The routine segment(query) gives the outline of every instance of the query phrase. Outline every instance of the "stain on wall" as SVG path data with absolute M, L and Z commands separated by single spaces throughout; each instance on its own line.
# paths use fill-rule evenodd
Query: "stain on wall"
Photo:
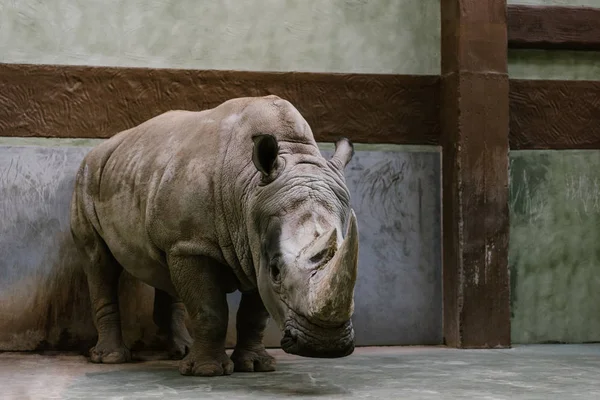
M 76 169 L 89 147 L 99 141 L 2 139 L 0 147 L 0 277 L 0 350 L 73 349 L 85 351 L 96 341 L 85 277 L 81 270 L 82 257 L 75 249 L 69 233 L 69 206 Z M 357 146 L 356 156 L 347 168 L 347 178 L 359 224 L 361 242 L 354 322 L 358 345 L 441 344 L 441 294 L 439 153 L 434 151 L 402 152 L 403 147 L 388 147 L 386 152 L 375 146 Z M 159 344 L 152 319 L 153 289 L 124 273 L 120 283 L 123 330 L 126 343 L 135 350 L 156 349 Z M 235 343 L 235 315 L 240 297 L 237 292 L 230 296 L 230 323 L 226 345 L 231 346 Z M 278 348 L 281 335 L 272 322 L 268 328 L 266 344 Z M 331 145 L 323 144 L 324 156 L 332 155 Z
M 217 1 L 177 0 L 36 0 L 32 1 L 0 1 L 0 62 L 95 65 L 274 71 L 348 72 L 427 74 L 438 74 L 440 69 L 440 23 L 439 0 L 314 0 L 309 2 L 294 0 L 221 0 Z
M 69 231 L 68 206 L 73 186 L 74 174 L 85 153 L 85 148 L 64 147 L 61 151 L 40 147 L 2 147 L 0 153 L 0 266 L 0 350 L 34 350 L 74 348 L 85 351 L 93 341 L 95 333 L 91 317 L 87 283 L 80 267 L 84 261 L 74 247 Z M 149 290 L 125 275 L 121 286 L 134 288 L 121 291 L 122 296 L 121 303 L 125 310 L 124 329 L 126 339 L 130 345 L 140 338 L 146 338 L 145 328 L 151 327 L 151 306 L 153 298 L 148 296 Z

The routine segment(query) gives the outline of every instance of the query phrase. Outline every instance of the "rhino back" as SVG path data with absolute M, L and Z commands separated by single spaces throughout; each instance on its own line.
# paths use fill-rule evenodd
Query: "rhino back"
M 301 142 L 319 152 L 309 127 L 294 107 L 274 95 L 260 98 L 243 98 L 231 100 L 211 109 L 200 112 L 182 111 L 170 111 L 114 136 L 93 149 L 84 159 L 80 173 L 86 179 L 78 179 L 78 189 L 92 200 L 96 228 L 120 263 L 133 275 L 154 286 L 157 279 L 166 279 L 158 270 L 167 271 L 165 252 L 210 256 L 234 269 L 242 288 L 253 288 L 256 284 L 253 263 L 253 255 L 248 238 L 246 205 L 259 176 L 252 163 L 252 135 L 259 133 L 275 134 L 285 148 L 287 142 L 293 146 Z

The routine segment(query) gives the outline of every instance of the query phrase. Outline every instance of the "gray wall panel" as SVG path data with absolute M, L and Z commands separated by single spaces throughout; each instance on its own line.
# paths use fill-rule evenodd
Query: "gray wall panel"
M 95 333 L 91 319 L 86 283 L 80 267 L 82 260 L 74 248 L 69 232 L 68 212 L 75 171 L 89 147 L 89 141 L 80 146 L 72 141 L 37 142 L 45 145 L 0 145 L 0 295 L 0 350 L 28 350 L 44 348 L 85 348 L 93 343 Z M 347 170 L 348 183 L 359 222 L 360 236 L 360 273 L 356 291 L 356 311 L 354 319 L 358 345 L 427 344 L 441 344 L 441 294 L 439 153 L 434 151 L 406 152 L 391 146 L 386 150 L 367 148 L 362 151 L 358 145 L 355 157 Z M 151 319 L 153 289 L 124 274 L 121 284 L 121 306 L 123 310 L 123 326 L 126 342 L 135 349 L 153 347 L 155 328 Z M 235 339 L 234 320 L 239 298 L 237 293 L 230 296 L 230 325 L 227 343 L 231 346 Z M 280 335 L 272 322 L 266 335 L 268 346 L 278 346 Z M 331 155 L 331 146 L 324 145 L 324 155 Z

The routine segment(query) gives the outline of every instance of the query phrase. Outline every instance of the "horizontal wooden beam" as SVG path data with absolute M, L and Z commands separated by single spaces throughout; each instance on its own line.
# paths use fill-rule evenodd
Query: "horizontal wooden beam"
M 106 138 L 170 109 L 202 110 L 213 107 L 231 98 L 275 94 L 292 102 L 309 122 L 318 141 L 333 141 L 342 135 L 360 143 L 426 144 L 437 145 L 439 140 L 439 76 L 424 76 L 277 72 L 259 72 L 204 70 L 159 69 L 44 65 L 0 64 L 0 136 L 74 138 Z
M 440 145 L 440 80 L 436 76 L 238 72 L 234 71 L 208 71 L 0 64 L 0 136 L 75 138 L 105 138 L 169 109 L 178 108 L 197 110 L 212 107 L 232 97 L 273 93 L 291 100 L 306 117 L 319 141 L 331 141 L 343 134 L 358 143 L 372 143 Z M 515 80 L 510 79 L 510 146 L 512 150 L 529 149 L 600 149 L 600 81 Z
M 510 84 L 510 146 L 511 150 L 536 149 L 553 149 L 557 150 L 566 149 L 600 149 L 600 81 L 588 81 L 528 80 L 519 80 L 511 79 Z
M 589 51 L 600 50 L 600 9 L 588 7 L 540 6 L 511 5 L 507 7 L 508 11 L 507 17 L 508 43 L 508 48 L 537 49 L 587 50 Z

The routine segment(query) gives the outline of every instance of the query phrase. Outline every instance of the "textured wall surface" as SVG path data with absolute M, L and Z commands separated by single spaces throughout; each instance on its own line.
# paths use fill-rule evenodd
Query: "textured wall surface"
M 277 95 L 291 102 L 306 119 L 318 141 L 333 142 L 342 135 L 358 143 L 437 144 L 439 136 L 439 78 L 435 76 L 309 73 L 291 72 L 219 71 L 203 71 L 184 69 L 150 69 L 115 67 L 64 66 L 0 64 L 0 136 L 80 138 L 107 138 L 122 130 L 128 129 L 164 112 L 174 109 L 201 110 L 212 108 L 232 98 L 251 96 Z
M 439 0 L 269 0 L 240 1 L 236 0 L 44 0 L 22 1 L 0 0 L 0 62 L 69 64 L 210 69 L 395 73 L 420 74 L 439 74 Z
M 74 248 L 69 232 L 68 212 L 75 171 L 93 140 L 48 140 L 2 139 L 0 149 L 0 278 L 0 350 L 22 350 L 79 347 L 85 350 L 94 340 L 87 285 L 80 269 L 82 259 Z M 439 153 L 428 151 L 406 153 L 388 147 L 385 152 L 376 147 L 359 145 L 354 159 L 347 169 L 348 183 L 359 222 L 360 236 L 360 274 L 356 290 L 356 309 L 354 319 L 359 345 L 424 344 L 441 344 L 441 297 Z M 121 302 L 126 343 L 137 349 L 152 347 L 155 331 L 151 316 L 153 290 L 125 274 L 121 280 Z M 235 332 L 233 324 L 240 294 L 232 294 L 230 298 L 230 324 L 228 345 L 234 344 Z M 272 346 L 279 346 L 280 334 L 271 322 L 267 343 Z M 331 155 L 331 145 L 323 145 L 324 155 Z
M 600 151 L 578 151 L 528 152 L 511 154 L 511 221 L 510 254 L 513 320 L 512 325 L 513 341 L 517 343 L 530 343 L 551 341 L 572 342 L 600 341 L 600 243 L 600 155 Z
M 511 150 L 572 150 L 577 149 L 584 150 L 591 150 L 600 149 L 600 80 L 594 81 L 568 80 L 511 80 L 509 97 L 510 105 L 510 125 L 509 138 Z
M 0 63 L 16 63 L 270 71 L 349 72 L 419 74 L 439 74 L 439 0 L 319 0 L 308 2 L 289 0 L 218 1 L 170 0 L 49 0 L 20 1 L 0 0 Z M 0 284 L 0 349 L 62 347 L 78 343 L 87 348 L 94 334 L 89 312 L 87 289 L 77 265 L 81 262 L 70 241 L 67 215 L 73 172 L 91 141 L 40 141 L 39 147 L 0 147 L 0 255 Z M 359 151 L 348 172 L 361 226 L 361 280 L 357 287 L 356 328 L 360 344 L 396 344 L 441 343 L 441 309 L 439 207 L 439 154 L 432 150 L 412 154 L 385 149 Z M 153 291 L 124 274 L 121 286 L 126 341 L 139 347 L 152 345 L 154 330 L 150 315 Z M 271 324 L 268 337 L 270 345 L 278 345 L 280 335 Z M 126 99 L 120 109 L 131 113 L 129 106 L 137 99 Z M 62 100 L 66 107 L 75 107 L 69 94 Z M 239 297 L 232 295 L 231 310 L 235 310 Z M 19 107 L 31 113 L 30 101 Z M 230 326 L 228 344 L 232 343 L 234 331 Z M 60 121 L 68 123 L 68 113 Z M 20 94 L 11 100 L 20 102 Z M 385 207 L 372 207 L 379 202 Z
M 559 79 L 596 80 L 600 79 L 600 52 L 556 51 L 528 50 L 509 50 L 508 56 L 509 78 L 528 79 Z M 583 6 L 600 8 L 600 0 L 509 0 L 507 4 L 518 4 L 552 6 Z
M 510 155 L 511 181 L 511 210 L 509 260 L 511 271 L 512 313 L 512 340 L 516 343 L 536 343 L 550 341 L 575 342 L 600 341 L 600 207 L 600 151 L 512 151 Z M 509 73 L 511 78 L 529 79 L 600 80 L 600 52 L 535 51 L 527 50 L 510 50 L 509 55 Z M 508 3 L 520 4 L 600 7 L 600 0 L 516 0 Z M 555 134 L 560 132 L 560 128 L 554 127 Z M 567 106 L 561 111 L 570 112 Z

